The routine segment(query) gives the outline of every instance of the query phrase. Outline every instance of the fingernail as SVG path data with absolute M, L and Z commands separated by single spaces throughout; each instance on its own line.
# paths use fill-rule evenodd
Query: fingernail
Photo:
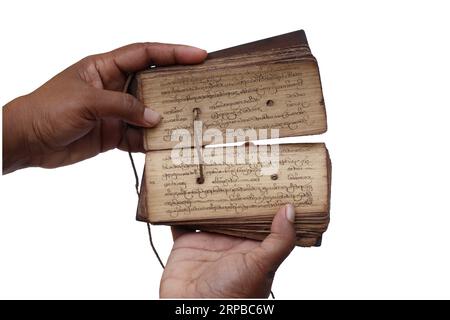
M 156 125 L 160 121 L 161 117 L 159 113 L 149 108 L 145 108 L 144 113 L 144 119 L 148 124 L 152 126 Z
M 288 204 L 287 206 L 286 204 L 286 208 L 285 212 L 287 220 L 288 220 L 292 223 L 296 222 L 295 221 L 295 209 L 293 205 L 292 204 Z
M 193 53 L 198 53 L 198 51 L 204 51 L 202 52 L 207 53 L 207 51 L 203 49 L 197 47 L 191 46 L 185 46 L 186 50 L 191 51 Z

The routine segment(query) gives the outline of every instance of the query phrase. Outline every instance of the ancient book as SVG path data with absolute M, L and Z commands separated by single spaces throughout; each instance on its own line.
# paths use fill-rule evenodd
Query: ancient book
M 324 143 L 294 144 L 271 144 L 269 138 L 320 134 L 327 130 L 325 107 L 317 62 L 311 53 L 303 30 L 211 53 L 202 65 L 155 67 L 137 74 L 132 86 L 133 93 L 142 101 L 162 115 L 162 120 L 156 127 L 144 130 L 144 143 L 146 158 L 137 215 L 137 219 L 155 224 L 178 225 L 195 229 L 260 240 L 269 234 L 273 216 L 283 204 L 292 203 L 296 210 L 297 244 L 301 246 L 318 246 L 329 222 L 331 163 Z M 258 143 L 261 139 L 269 143 Z

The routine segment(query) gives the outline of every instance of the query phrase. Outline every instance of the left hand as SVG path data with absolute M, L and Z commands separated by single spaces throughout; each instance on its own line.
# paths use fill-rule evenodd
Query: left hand
M 269 296 L 274 275 L 278 267 L 294 248 L 296 238 L 294 226 L 295 210 L 292 205 L 286 205 L 279 210 L 272 223 L 270 235 L 262 242 L 205 232 L 188 231 L 173 227 L 174 244 L 162 277 L 160 287 L 160 298 L 261 298 Z

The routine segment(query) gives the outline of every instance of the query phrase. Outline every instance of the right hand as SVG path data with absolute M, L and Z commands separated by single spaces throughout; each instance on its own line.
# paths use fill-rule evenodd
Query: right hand
M 99 153 L 115 148 L 132 151 L 143 151 L 143 139 L 139 129 L 131 128 L 125 130 L 127 123 L 141 127 L 152 127 L 160 121 L 160 115 L 144 105 L 131 95 L 120 92 L 124 86 L 128 73 L 139 71 L 153 64 L 160 65 L 201 63 L 206 57 L 207 53 L 203 50 L 189 46 L 152 43 L 139 43 L 126 46 L 107 53 L 90 56 L 81 60 L 60 73 L 32 93 L 14 100 L 3 107 L 3 173 L 8 173 L 21 168 L 32 166 L 51 168 L 67 165 L 92 157 Z

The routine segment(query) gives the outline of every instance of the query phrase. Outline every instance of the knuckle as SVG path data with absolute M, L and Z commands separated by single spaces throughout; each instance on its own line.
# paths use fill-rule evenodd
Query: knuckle
M 137 42 L 132 44 L 131 44 L 127 46 L 130 50 L 131 49 L 144 52 L 150 47 L 153 45 L 151 42 Z
M 97 59 L 99 55 L 97 54 L 92 54 L 94 55 L 89 55 L 82 59 L 82 61 L 83 61 L 88 64 L 94 64 Z
M 160 44 L 156 42 L 143 42 L 138 44 L 141 45 L 143 47 L 149 47 L 154 46 Z
M 80 65 L 86 69 L 89 69 L 95 66 L 95 56 L 93 55 L 89 55 L 91 56 L 87 56 L 80 60 Z
M 89 84 L 96 88 L 103 88 L 102 80 L 99 73 L 99 69 L 98 65 L 101 60 L 99 59 L 99 55 L 92 55 L 84 58 L 77 64 L 78 68 L 77 68 L 80 78 Z
M 126 113 L 132 115 L 130 114 L 135 114 L 138 110 L 139 112 L 139 107 L 136 98 L 129 94 L 124 94 L 122 99 L 123 99 L 122 103 Z

